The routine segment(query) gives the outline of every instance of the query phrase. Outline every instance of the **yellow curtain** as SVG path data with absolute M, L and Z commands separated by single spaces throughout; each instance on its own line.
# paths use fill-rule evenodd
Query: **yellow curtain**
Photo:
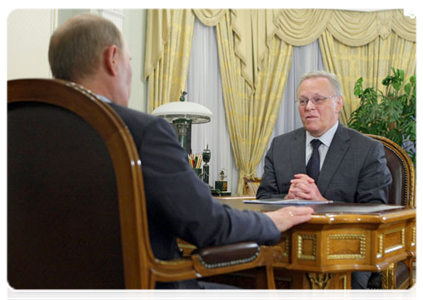
M 338 41 L 327 31 L 320 39 L 321 49 L 326 70 L 334 73 L 338 75 L 342 86 L 344 97 L 344 108 L 340 115 L 340 119 L 345 125 L 348 121 L 352 112 L 357 109 L 360 103 L 360 99 L 354 96 L 354 83 L 361 77 L 363 77 L 363 88 L 371 86 L 382 90 L 383 87 L 381 83 L 382 79 L 392 73 L 391 67 L 404 69 L 407 77 L 415 74 L 416 68 L 416 43 L 410 42 L 403 39 L 394 33 L 391 33 L 389 37 L 385 39 L 379 37 L 366 45 L 358 47 L 350 47 Z
M 195 18 L 191 10 L 149 10 L 147 21 L 146 54 L 144 76 L 149 78 L 148 86 L 149 92 L 149 113 L 159 106 L 165 103 L 178 100 L 181 93 L 185 89 L 188 72 L 194 24 Z
M 267 51 L 260 52 L 255 48 L 257 55 L 254 65 L 258 65 L 260 58 L 259 52 L 264 56 L 260 73 L 256 73 L 250 69 L 246 71 L 246 65 L 242 58 L 236 55 L 236 49 L 237 43 L 233 43 L 234 40 L 242 41 L 245 36 L 235 36 L 236 32 L 231 25 L 235 23 L 233 18 L 239 18 L 240 14 L 226 14 L 223 20 L 217 24 L 217 34 L 220 66 L 226 115 L 232 146 L 239 174 L 239 180 L 237 194 L 243 194 L 243 177 L 256 177 L 256 168 L 264 153 L 276 120 L 284 89 L 289 71 L 292 54 L 292 47 L 282 41 L 276 36 L 269 40 Z M 237 24 L 241 26 L 243 22 L 247 22 L 243 28 L 248 27 L 247 24 L 253 24 L 260 19 L 266 19 L 266 12 L 262 11 L 258 13 L 254 12 L 248 16 L 244 14 L 241 22 L 237 19 Z M 248 39 L 253 39 L 255 34 L 250 34 Z M 248 74 L 250 80 L 246 79 L 243 75 Z M 250 17 L 253 21 L 247 21 Z M 253 32 L 258 28 L 252 28 Z M 254 43 L 254 39 L 249 42 Z
M 338 22 L 332 22 L 320 38 L 320 43 L 325 69 L 338 75 L 342 86 L 344 97 L 344 107 L 340 117 L 341 123 L 347 124 L 351 114 L 360 105 L 360 100 L 354 96 L 354 85 L 358 78 L 363 77 L 364 88 L 371 86 L 382 90 L 381 80 L 392 72 L 390 67 L 404 69 L 407 77 L 416 73 L 416 58 L 415 25 L 413 35 L 413 24 L 409 18 L 405 18 L 399 10 L 367 13 L 340 11 L 334 12 L 334 19 Z M 399 36 L 396 32 L 400 33 L 403 37 Z

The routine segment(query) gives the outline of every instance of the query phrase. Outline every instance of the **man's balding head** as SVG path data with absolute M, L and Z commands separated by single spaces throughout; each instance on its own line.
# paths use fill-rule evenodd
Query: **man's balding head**
M 94 74 L 98 69 L 104 49 L 112 45 L 116 45 L 121 50 L 123 46 L 123 41 L 122 36 L 118 28 L 110 21 L 102 17 L 91 14 L 85 14 L 76 16 L 68 20 L 54 32 L 50 40 L 49 55 L 49 62 L 54 77 L 58 79 L 77 81 L 88 77 Z

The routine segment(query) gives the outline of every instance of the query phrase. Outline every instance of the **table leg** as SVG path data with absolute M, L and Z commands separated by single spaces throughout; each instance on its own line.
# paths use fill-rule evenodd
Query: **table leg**
M 286 289 L 284 288 L 293 289 L 351 289 L 351 272 L 327 273 L 317 273 L 297 271 L 288 270 L 284 269 L 276 268 L 275 273 L 276 287 Z

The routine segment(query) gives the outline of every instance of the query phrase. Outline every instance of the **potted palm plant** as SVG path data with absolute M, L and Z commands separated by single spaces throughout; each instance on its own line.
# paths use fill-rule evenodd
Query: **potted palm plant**
M 393 75 L 389 75 L 381 82 L 385 87 L 385 91 L 377 90 L 373 87 L 369 87 L 363 90 L 363 78 L 358 79 L 354 88 L 354 95 L 360 98 L 360 105 L 356 110 L 352 112 L 351 117 L 348 123 L 349 127 L 364 133 L 380 135 L 390 139 L 405 149 L 415 164 L 416 154 L 415 148 L 416 144 L 416 76 L 414 75 L 405 80 L 404 75 L 404 70 L 392 68 Z

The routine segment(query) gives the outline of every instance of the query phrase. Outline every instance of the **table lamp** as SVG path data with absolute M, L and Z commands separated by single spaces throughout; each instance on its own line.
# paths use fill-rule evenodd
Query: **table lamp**
M 187 92 L 183 91 L 181 96 L 178 102 L 172 102 L 164 104 L 155 109 L 152 113 L 152 115 L 162 117 L 168 121 L 169 123 L 173 123 L 175 125 L 179 141 L 181 145 L 186 151 L 189 155 L 190 151 L 190 145 L 188 145 L 188 134 L 191 124 L 197 124 L 206 123 L 210 122 L 212 116 L 212 112 L 206 107 L 197 103 L 190 102 L 186 102 L 185 99 Z

